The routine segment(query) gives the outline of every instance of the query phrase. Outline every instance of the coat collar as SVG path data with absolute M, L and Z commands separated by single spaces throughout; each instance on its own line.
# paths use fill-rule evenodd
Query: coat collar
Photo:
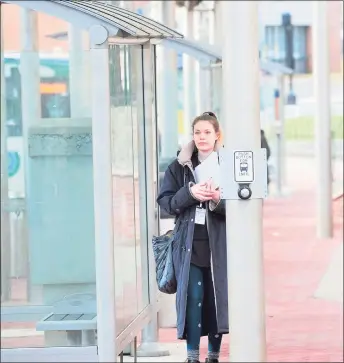
M 180 165 L 184 166 L 188 165 L 192 165 L 192 161 L 191 160 L 192 156 L 196 149 L 194 141 L 192 140 L 181 148 L 177 158 Z M 221 143 L 217 142 L 216 141 L 214 151 L 218 152 L 221 147 Z

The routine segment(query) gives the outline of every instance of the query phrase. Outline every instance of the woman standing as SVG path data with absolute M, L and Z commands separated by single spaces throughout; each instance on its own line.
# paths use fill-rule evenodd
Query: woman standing
M 220 149 L 220 130 L 219 123 L 215 115 L 209 111 L 195 118 L 192 125 L 193 140 L 180 151 L 178 158 L 169 165 L 166 171 L 157 202 L 166 212 L 180 219 L 178 234 L 179 238 L 173 244 L 173 260 L 177 281 L 176 307 L 177 311 L 177 329 L 178 339 L 186 339 L 188 362 L 199 362 L 200 336 L 208 336 L 208 355 L 207 362 L 212 363 L 218 362 L 222 338 L 222 334 L 228 333 L 228 308 L 226 234 L 225 202 L 220 199 L 220 191 L 209 181 L 195 184 L 194 169 L 212 153 Z

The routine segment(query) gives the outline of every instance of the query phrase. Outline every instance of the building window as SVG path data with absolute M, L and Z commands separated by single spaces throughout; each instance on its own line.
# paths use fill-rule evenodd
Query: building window
M 285 32 L 283 26 L 265 26 L 265 46 L 267 50 L 267 55 L 269 60 L 284 64 L 286 59 L 286 49 Z M 294 67 L 295 73 L 308 73 L 307 60 L 307 26 L 293 26 L 293 47 Z
M 293 47 L 294 67 L 296 73 L 307 73 L 308 69 L 307 64 L 307 26 L 293 26 Z

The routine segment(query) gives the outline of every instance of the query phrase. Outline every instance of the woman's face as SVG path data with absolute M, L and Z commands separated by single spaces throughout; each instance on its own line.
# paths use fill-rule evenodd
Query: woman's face
M 213 150 L 216 142 L 218 138 L 218 134 L 216 133 L 213 125 L 208 121 L 198 121 L 194 127 L 193 134 L 193 139 L 197 148 L 199 151 L 208 152 Z

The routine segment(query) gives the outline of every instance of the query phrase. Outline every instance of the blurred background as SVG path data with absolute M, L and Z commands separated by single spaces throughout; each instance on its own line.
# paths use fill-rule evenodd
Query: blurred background
M 314 103 L 312 69 L 312 3 L 308 1 L 261 1 L 259 6 L 260 36 L 260 51 L 261 59 L 283 65 L 294 70 L 294 75 L 291 82 L 289 77 L 285 77 L 285 90 L 288 97 L 285 109 L 285 129 L 287 166 L 296 170 L 288 173 L 288 185 L 293 186 L 296 181 L 291 179 L 296 175 L 298 183 L 300 171 L 310 168 L 314 154 Z M 40 73 L 41 115 L 43 119 L 71 117 L 71 91 L 70 74 L 71 60 L 70 47 L 72 43 L 68 39 L 69 23 L 42 13 L 38 13 L 37 44 L 39 51 Z M 15 159 L 22 156 L 22 124 L 20 70 L 20 8 L 15 5 L 3 5 L 2 9 L 6 94 L 6 114 L 7 140 L 10 153 L 10 167 L 9 192 L 23 194 L 23 170 L 20 165 L 17 171 Z M 134 1 L 112 2 L 159 21 L 167 21 L 169 26 L 179 31 L 189 38 L 194 39 L 204 44 L 211 44 L 220 48 L 221 40 L 224 35 L 220 33 L 218 16 L 216 12 L 216 1 L 176 1 L 164 6 L 160 1 Z M 182 143 L 190 136 L 189 123 L 198 113 L 203 112 L 204 103 L 199 95 L 199 74 L 202 70 L 199 63 L 184 54 L 169 50 L 168 57 L 172 59 L 166 67 L 162 60 L 164 56 L 162 49 L 158 49 L 158 80 L 162 80 L 169 71 L 177 87 L 177 101 L 175 110 L 168 106 L 168 111 L 173 114 L 168 117 L 178 123 L 178 144 Z M 343 4 L 340 0 L 328 2 L 330 25 L 330 55 L 332 131 L 334 179 L 337 180 L 342 175 L 343 133 Z M 272 152 L 270 162 L 272 180 L 274 176 L 274 165 L 276 154 L 274 150 L 275 90 L 278 86 L 274 75 L 269 74 L 269 68 L 261 72 L 261 123 L 269 142 Z M 168 133 L 162 121 L 159 126 L 163 159 L 170 159 L 177 146 L 173 143 L 169 148 L 169 140 L 165 138 Z M 215 113 L 219 114 L 219 103 L 215 101 L 213 105 Z M 165 107 L 161 101 L 158 111 L 162 114 Z M 85 50 L 87 47 L 87 34 L 83 34 Z M 291 24 L 291 28 L 285 23 L 286 19 Z M 166 164 L 162 162 L 162 170 Z M 170 96 L 175 91 L 170 90 Z

